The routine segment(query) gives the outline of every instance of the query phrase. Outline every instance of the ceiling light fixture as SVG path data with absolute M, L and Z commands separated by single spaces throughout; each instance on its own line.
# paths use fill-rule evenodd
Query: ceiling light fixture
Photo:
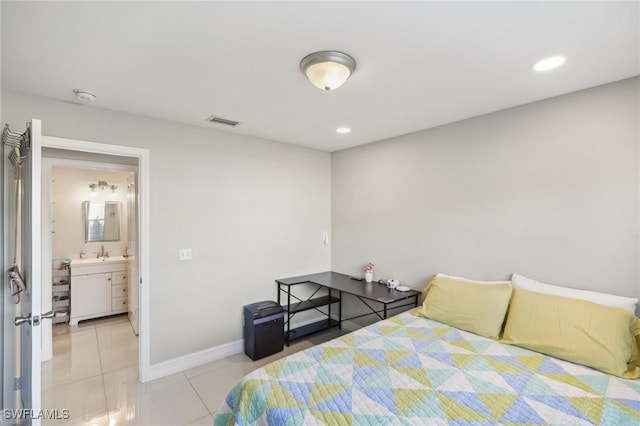
M 356 69 L 356 62 L 352 57 L 344 53 L 336 51 L 318 51 L 310 54 L 304 57 L 300 63 L 300 68 L 313 85 L 325 91 L 330 91 L 342 86 Z
M 78 89 L 74 89 L 73 91 L 77 99 L 84 102 L 92 102 L 96 99 L 96 95 L 87 91 Z
M 347 134 L 351 133 L 351 128 L 347 127 L 340 127 L 336 129 L 336 132 L 339 134 Z
M 555 56 L 546 58 L 535 63 L 532 68 L 536 71 L 546 71 L 551 70 L 557 68 L 561 66 L 566 62 L 566 58 L 562 56 Z

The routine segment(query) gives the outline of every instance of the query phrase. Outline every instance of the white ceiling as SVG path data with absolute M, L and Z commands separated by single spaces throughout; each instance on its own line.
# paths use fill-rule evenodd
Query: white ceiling
M 92 106 L 116 110 L 315 148 L 331 152 L 602 84 L 640 74 L 639 2 L 426 2 L 64 2 L 2 2 L 2 88 L 72 101 L 74 87 L 93 91 L 98 97 Z M 343 87 L 325 94 L 310 84 L 299 69 L 299 60 L 316 50 L 341 50 L 355 57 L 358 69 Z M 567 56 L 565 67 L 546 73 L 534 73 L 530 66 L 538 60 L 558 53 Z M 242 122 L 234 128 L 204 122 L 212 114 Z M 354 130 L 348 135 L 337 135 L 335 128 L 348 125 Z

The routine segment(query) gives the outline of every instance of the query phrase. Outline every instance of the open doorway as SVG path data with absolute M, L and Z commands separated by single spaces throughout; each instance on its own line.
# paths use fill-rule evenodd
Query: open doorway
M 70 290 L 73 289 L 74 275 L 84 275 L 75 279 L 77 283 L 88 284 L 95 292 L 84 286 L 75 288 L 84 290 L 84 294 L 75 294 L 77 302 L 86 296 L 91 299 L 86 309 L 74 317 L 73 308 L 69 309 L 69 323 L 98 327 L 100 323 L 115 327 L 130 324 L 130 334 L 135 338 L 138 376 L 141 382 L 148 382 L 149 357 L 148 312 L 149 300 L 148 223 L 148 150 L 44 136 L 43 141 L 43 206 L 50 205 L 60 193 L 71 192 L 71 182 L 76 181 L 76 191 L 85 191 L 68 202 L 67 210 L 78 208 L 84 217 L 73 224 L 60 223 L 56 215 L 66 215 L 63 209 L 43 209 L 43 275 L 43 295 L 50 294 L 54 297 L 43 297 L 43 309 L 47 309 L 46 302 L 55 310 L 55 296 L 65 297 L 65 293 L 57 294 L 44 286 L 55 284 L 54 270 L 64 276 L 66 262 L 72 263 L 76 260 L 76 271 L 69 270 Z M 111 235 L 100 241 L 90 241 L 96 237 L 87 235 L 87 224 L 101 224 L 104 228 L 104 218 L 119 215 L 118 238 Z M 95 192 L 99 202 L 106 202 L 113 196 L 117 207 L 109 209 L 102 219 L 95 217 L 96 223 L 87 221 L 91 198 L 90 192 Z M 72 227 L 75 238 L 58 238 L 57 232 L 65 232 Z M 52 355 L 52 348 L 43 342 L 43 360 Z M 62 178 L 50 192 L 52 175 L 57 172 Z M 74 293 L 69 290 L 70 306 L 74 301 Z M 66 248 L 54 247 L 54 238 Z M 42 329 L 43 336 L 50 334 L 52 330 Z M 97 299 L 93 293 L 102 293 Z M 98 302 L 101 306 L 89 306 Z M 78 197 L 85 198 L 81 203 Z
M 139 300 L 138 295 L 139 270 L 137 252 L 138 231 L 137 226 L 137 159 L 104 156 L 99 154 L 81 155 L 91 160 L 77 159 L 78 153 L 44 148 L 43 153 L 43 251 L 43 309 L 55 311 L 54 319 L 43 328 L 43 362 L 52 357 L 52 340 L 68 338 L 68 333 L 92 326 L 96 322 L 91 320 L 125 314 L 130 323 L 132 336 L 138 335 Z M 127 351 L 132 360 L 119 360 L 127 364 L 137 363 L 137 342 L 135 351 Z M 51 307 L 47 306 L 45 299 L 51 299 Z M 45 368 L 44 372 L 52 373 Z

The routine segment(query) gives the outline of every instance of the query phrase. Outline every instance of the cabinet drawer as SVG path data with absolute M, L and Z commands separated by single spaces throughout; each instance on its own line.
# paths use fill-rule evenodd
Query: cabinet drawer
M 118 298 L 125 297 L 126 299 L 127 293 L 127 285 L 112 285 L 112 298 Z
M 52 278 L 52 284 L 54 285 L 69 284 L 70 280 L 69 276 L 58 276 Z
M 112 273 L 112 285 L 128 284 L 128 276 L 127 271 L 120 271 Z
M 113 298 L 112 300 L 112 304 L 111 309 L 113 311 L 126 310 L 127 308 L 127 298 L 125 297 L 121 297 L 117 298 Z

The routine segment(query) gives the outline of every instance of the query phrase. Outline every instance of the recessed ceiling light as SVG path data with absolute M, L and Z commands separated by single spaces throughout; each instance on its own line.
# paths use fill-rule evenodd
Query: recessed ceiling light
M 562 56 L 555 56 L 546 58 L 535 63 L 532 68 L 536 71 L 546 71 L 551 70 L 557 68 L 561 66 L 566 62 L 566 58 Z
M 84 102 L 91 102 L 95 100 L 96 99 L 96 95 L 90 92 L 83 90 L 78 89 L 74 89 L 73 91 L 77 99 Z
M 339 134 L 348 134 L 351 132 L 351 128 L 347 127 L 340 127 L 336 129 L 336 132 Z

